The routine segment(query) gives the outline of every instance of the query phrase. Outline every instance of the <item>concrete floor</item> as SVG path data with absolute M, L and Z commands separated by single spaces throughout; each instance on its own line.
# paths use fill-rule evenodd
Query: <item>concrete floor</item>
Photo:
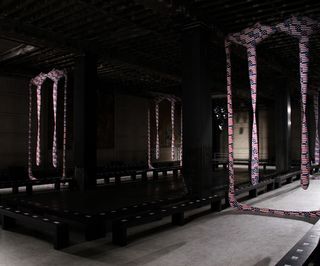
M 23 228 L 19 227 L 13 232 L 0 230 L 0 265 L 12 266 L 19 265 L 27 266 L 42 265 L 133 265 L 148 265 L 152 266 L 163 265 L 167 266 L 194 265 L 199 266 L 206 265 L 210 266 L 219 265 L 223 266 L 232 265 L 273 265 L 313 226 L 309 222 L 300 220 L 243 214 L 230 209 L 224 210 L 223 212 L 204 215 L 198 214 L 209 208 L 196 210 L 197 219 L 193 220 L 182 227 L 175 227 L 170 225 L 170 219 L 165 219 L 155 223 L 128 230 L 130 235 L 134 235 L 128 246 L 122 248 L 112 245 L 110 233 L 106 238 L 90 242 L 77 242 L 68 248 L 61 251 L 54 250 L 47 237 Z M 293 183 L 249 201 L 260 206 L 279 208 L 312 210 L 320 207 L 320 181 L 314 180 L 307 191 L 302 191 L 298 182 Z

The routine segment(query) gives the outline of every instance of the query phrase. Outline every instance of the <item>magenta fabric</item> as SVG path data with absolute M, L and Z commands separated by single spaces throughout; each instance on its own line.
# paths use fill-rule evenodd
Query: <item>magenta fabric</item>
M 298 39 L 299 41 L 299 50 L 300 72 L 300 82 L 301 104 L 301 121 L 302 119 L 301 128 L 301 185 L 303 189 L 307 189 L 309 182 L 310 165 L 309 154 L 308 132 L 307 128 L 306 113 L 307 91 L 308 79 L 309 53 L 309 38 L 312 33 L 317 29 L 317 22 L 306 17 L 299 18 L 295 17 L 291 17 L 284 22 L 277 25 L 276 27 L 278 31 L 284 32 Z
M 181 101 L 182 100 L 178 97 L 171 95 L 169 96 L 159 96 L 154 99 L 155 109 L 155 115 L 156 135 L 155 154 L 155 158 L 158 160 L 160 157 L 160 150 L 159 129 L 159 115 L 160 117 L 159 105 L 163 100 L 167 100 L 169 101 L 171 105 L 170 109 L 171 119 L 171 159 L 174 160 L 175 158 L 175 108 L 175 104 L 177 101 Z M 149 168 L 152 167 L 151 158 L 151 135 L 150 137 L 151 131 L 150 129 L 151 125 L 151 119 L 150 108 L 148 108 L 148 162 Z M 182 126 L 181 128 L 181 135 L 182 133 Z M 182 113 L 181 111 L 181 115 L 182 117 Z M 182 153 L 182 149 L 181 147 L 181 151 Z M 182 119 L 181 122 L 182 124 Z M 182 135 L 181 138 L 182 140 Z
M 56 132 L 57 128 L 57 120 L 56 122 L 57 116 L 57 106 L 58 88 L 57 90 L 59 80 L 63 77 L 65 76 L 64 72 L 60 70 L 51 70 L 47 75 L 47 77 L 53 81 L 53 88 L 52 93 L 53 105 L 54 125 L 53 136 L 52 155 L 52 163 L 55 168 L 57 167 L 57 136 Z

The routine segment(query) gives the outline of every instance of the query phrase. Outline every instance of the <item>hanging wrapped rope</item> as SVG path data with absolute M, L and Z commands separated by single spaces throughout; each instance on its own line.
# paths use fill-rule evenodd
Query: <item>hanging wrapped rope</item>
M 65 81 L 64 88 L 64 112 L 63 117 L 64 115 L 63 122 L 63 170 L 62 177 L 65 178 L 66 176 L 66 154 L 67 136 L 67 91 L 68 81 L 66 72 L 64 72 L 64 77 Z
M 284 32 L 298 39 L 299 41 L 300 80 L 301 106 L 301 121 L 302 119 L 301 128 L 301 185 L 303 189 L 307 189 L 309 184 L 310 163 L 309 160 L 309 151 L 308 134 L 306 116 L 306 109 L 307 93 L 308 77 L 309 55 L 309 37 L 314 31 L 317 27 L 317 22 L 314 21 L 306 17 L 299 18 L 295 17 L 291 17 L 284 22 L 277 25 L 276 27 L 278 31 Z
M 41 87 L 46 78 L 52 79 L 53 83 L 52 97 L 53 103 L 54 129 L 53 135 L 52 156 L 52 163 L 55 168 L 57 167 L 57 113 L 58 83 L 61 78 L 65 78 L 64 91 L 64 95 L 63 128 L 63 155 L 62 178 L 66 177 L 66 146 L 67 130 L 66 126 L 67 112 L 67 74 L 63 71 L 54 69 L 47 74 L 41 73 L 36 77 L 31 80 L 29 84 L 29 130 L 28 153 L 28 175 L 30 179 L 34 179 L 32 172 L 32 86 L 35 85 L 37 94 L 37 132 L 36 155 L 36 165 L 39 166 L 41 162 L 40 132 L 41 110 Z
M 155 112 L 156 128 L 156 154 L 155 158 L 158 160 L 160 156 L 160 150 L 159 133 L 159 104 L 160 103 L 156 102 L 155 107 Z
M 150 120 L 150 107 L 148 107 L 147 118 L 148 122 L 147 120 L 147 153 L 148 153 L 147 155 L 148 159 L 147 157 L 148 163 L 148 168 L 150 169 L 154 168 L 152 167 L 151 158 L 151 128 L 150 123 L 151 125 Z
M 52 154 L 52 163 L 55 168 L 57 168 L 57 107 L 58 87 L 58 83 L 61 78 L 65 77 L 65 73 L 63 71 L 54 69 L 48 73 L 47 77 L 53 81 L 52 97 L 53 103 L 53 108 L 54 124 L 53 135 Z
M 40 130 L 41 118 L 41 86 L 37 86 L 36 92 L 37 102 L 37 136 L 36 153 L 36 165 L 39 166 L 41 161 L 41 149 L 40 144 L 41 146 L 40 140 L 40 136 L 41 128 Z
M 175 130 L 174 132 L 175 126 L 175 100 L 173 99 L 171 99 L 171 159 L 174 160 L 175 158 Z
M 254 207 L 247 204 L 243 204 L 238 202 L 235 196 L 234 183 L 234 158 L 233 154 L 234 132 L 232 98 L 231 70 L 230 47 L 230 40 L 226 38 L 225 42 L 226 60 L 227 70 L 226 68 L 227 78 L 227 92 L 228 114 L 228 146 L 229 168 L 229 202 L 231 206 L 240 210 L 245 211 L 252 212 L 258 214 L 268 214 L 282 216 L 289 216 L 304 217 L 313 218 L 320 217 L 320 210 L 312 211 L 289 211 Z M 297 20 L 295 17 L 294 21 L 298 22 L 292 26 L 303 31 L 305 35 L 309 31 L 305 31 L 304 28 L 310 21 L 306 17 L 301 20 Z M 283 27 L 289 27 L 292 23 L 292 17 L 291 20 L 285 21 Z M 304 64 L 303 71 L 303 75 L 307 74 L 306 69 Z M 306 62 L 303 56 L 301 62 Z M 303 79 L 304 83 L 307 80 Z M 308 47 L 306 44 L 304 47 Z M 305 52 L 304 56 L 307 54 Z M 301 93 L 302 98 L 303 94 Z M 300 50 L 300 52 L 304 50 Z
M 46 74 L 42 73 L 39 74 L 39 75 L 34 78 L 30 80 L 29 87 L 29 120 L 28 141 L 28 175 L 30 179 L 35 179 L 35 178 L 32 173 L 32 85 L 36 86 L 37 104 L 37 121 L 36 154 L 36 165 L 39 166 L 41 162 L 41 156 L 40 137 L 41 115 L 41 89 L 42 85 L 46 78 Z
M 318 166 L 320 162 L 319 157 L 320 148 L 319 141 L 319 107 L 318 109 L 319 94 L 318 90 L 316 90 L 314 95 L 313 96 L 314 109 L 315 123 L 315 144 L 314 149 L 315 147 L 314 154 L 314 163 Z
M 252 105 L 253 120 L 252 124 L 251 153 L 251 181 L 253 185 L 258 184 L 259 180 L 259 148 L 257 126 L 256 115 L 257 81 L 257 75 L 256 52 L 256 45 L 265 39 L 275 31 L 274 28 L 268 26 L 264 26 L 259 23 L 257 23 L 252 27 L 247 28 L 239 33 L 229 35 L 229 40 L 233 42 L 237 43 L 247 48 L 248 60 L 248 65 L 250 84 L 251 99 Z
M 257 88 L 256 83 L 257 79 L 256 60 L 256 50 L 255 46 L 250 46 L 252 47 L 248 47 L 248 62 L 250 82 L 251 91 L 251 97 L 253 113 L 252 131 L 251 150 L 251 176 L 252 184 L 254 185 L 258 184 L 259 180 L 259 145 L 257 128 L 256 111 L 256 100 L 257 94 L 256 92 Z
M 234 157 L 233 152 L 234 140 L 234 136 L 233 129 L 234 131 L 233 116 L 232 98 L 231 69 L 230 46 L 230 41 L 225 39 L 226 66 L 227 88 L 227 100 L 228 122 L 228 157 L 229 185 L 229 195 L 228 193 L 230 206 L 235 207 L 237 207 L 237 201 L 235 197 L 234 188 Z
M 183 155 L 182 157 L 183 149 L 183 118 L 182 103 L 181 104 L 180 119 L 180 166 L 182 166 L 183 162 Z

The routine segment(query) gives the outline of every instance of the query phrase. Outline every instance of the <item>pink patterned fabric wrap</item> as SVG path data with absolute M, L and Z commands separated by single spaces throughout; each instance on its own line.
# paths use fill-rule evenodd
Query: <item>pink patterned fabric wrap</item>
M 155 109 L 155 114 L 156 136 L 155 153 L 155 157 L 157 160 L 160 158 L 160 154 L 159 125 L 159 118 L 160 114 L 159 105 L 163 100 L 167 100 L 169 101 L 171 105 L 170 109 L 171 117 L 171 159 L 174 160 L 175 158 L 175 105 L 176 101 L 180 101 L 182 100 L 178 97 L 172 95 L 170 96 L 159 96 L 154 99 Z M 150 131 L 151 124 L 150 120 L 151 120 L 150 108 L 148 108 L 148 162 L 149 168 L 152 167 L 151 158 L 151 129 Z M 182 133 L 182 126 L 181 128 L 181 135 Z M 182 112 L 181 115 L 182 117 Z M 181 122 L 182 124 L 182 119 Z M 182 140 L 182 135 L 181 138 Z M 182 152 L 182 147 L 181 150 Z
M 181 104 L 180 119 L 180 140 L 181 138 L 180 143 L 180 166 L 184 165 L 183 164 L 183 154 L 182 156 L 183 152 L 183 111 L 182 102 Z
M 228 119 L 228 147 L 229 169 L 229 194 L 228 192 L 230 206 L 243 211 L 252 212 L 258 214 L 270 214 L 280 216 L 292 216 L 314 218 L 320 217 L 320 210 L 310 211 L 292 211 L 280 210 L 265 208 L 260 208 L 244 204 L 238 202 L 235 196 L 234 179 L 234 157 L 233 153 L 234 133 L 232 98 L 231 69 L 231 64 L 230 49 L 231 41 L 237 41 L 243 39 L 241 34 L 236 34 L 225 40 L 226 61 L 227 91 Z M 308 50 L 308 38 L 305 38 L 305 35 L 309 36 L 313 32 L 308 25 L 314 25 L 309 19 L 305 18 L 300 19 L 292 18 L 270 29 L 274 32 L 274 29 L 284 31 L 284 29 L 290 29 L 290 31 L 295 37 L 299 35 L 299 31 L 301 32 L 300 43 L 300 64 L 301 86 L 302 110 L 302 115 L 305 114 L 306 102 L 304 102 L 304 98 L 306 95 L 307 74 Z M 308 151 L 305 147 L 307 132 L 305 120 L 303 120 L 302 123 L 303 132 L 302 145 L 302 151 L 301 155 L 303 159 L 308 158 Z M 301 171 L 304 176 L 304 180 L 301 187 L 306 188 L 309 182 L 306 182 L 306 169 L 309 170 L 305 160 L 302 160 Z M 258 40 L 261 40 L 261 35 L 257 34 Z M 250 31 L 246 30 L 242 31 L 247 33 Z M 250 56 L 252 55 L 252 51 L 250 51 Z M 249 72 L 250 70 L 250 62 L 249 64 Z M 252 42 L 256 44 L 253 40 Z
M 57 131 L 56 133 L 57 127 L 57 106 L 58 88 L 58 84 L 59 80 L 65 76 L 64 72 L 60 70 L 51 70 L 47 75 L 47 77 L 53 81 L 53 88 L 52 93 L 53 105 L 54 125 L 53 136 L 52 155 L 52 163 L 55 168 L 57 167 Z
M 317 166 L 320 162 L 319 157 L 320 148 L 319 141 L 319 109 L 318 105 L 319 99 L 319 93 L 317 89 L 313 97 L 314 108 L 315 122 L 315 143 L 314 148 L 315 146 L 314 155 L 314 162 Z

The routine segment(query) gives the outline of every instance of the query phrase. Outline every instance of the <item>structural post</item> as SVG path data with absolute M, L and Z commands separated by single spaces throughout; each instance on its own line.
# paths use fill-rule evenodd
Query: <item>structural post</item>
M 184 29 L 182 41 L 183 75 L 182 88 L 183 112 L 183 173 L 189 194 L 204 195 L 209 194 L 212 186 L 212 105 L 208 64 L 209 34 L 209 30 L 203 25 L 198 23 L 190 25 Z
M 78 56 L 75 61 L 74 80 L 74 149 L 73 147 L 74 155 L 74 170 L 75 180 L 80 190 L 86 190 L 94 187 L 96 183 L 96 144 L 97 126 L 96 121 L 97 113 L 96 115 L 97 87 L 97 71 L 96 58 L 92 55 L 84 53 Z
M 275 102 L 275 138 L 276 168 L 277 172 L 287 172 L 290 168 L 291 161 L 290 156 L 291 131 L 291 107 L 290 92 L 288 87 L 284 81 L 279 82 L 280 86 L 277 92 L 277 96 Z

